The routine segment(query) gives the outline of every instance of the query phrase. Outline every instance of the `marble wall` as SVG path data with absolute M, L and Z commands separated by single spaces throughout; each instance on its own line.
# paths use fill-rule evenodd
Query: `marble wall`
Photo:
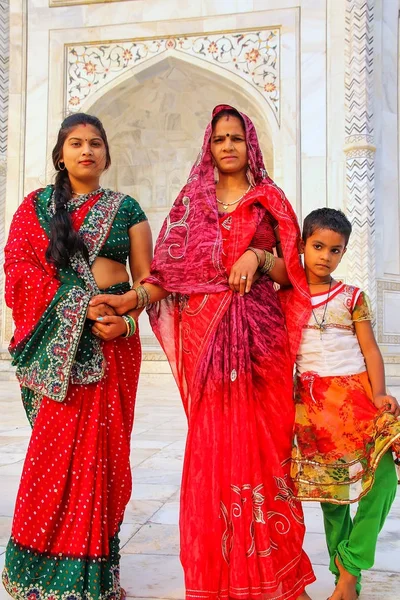
M 7 166 L 7 149 L 8 127 L 9 87 L 9 39 L 10 19 L 9 4 L 8 0 L 0 0 L 0 272 L 3 272 L 3 249 L 5 241 L 5 218 L 6 196 Z M 0 309 L 0 323 L 4 321 L 4 307 L 1 302 Z M 0 276 L 0 290 L 1 298 L 3 295 L 3 278 Z
M 333 206 L 349 211 L 356 225 L 354 253 L 368 245 L 368 260 L 360 266 L 346 256 L 338 276 L 359 279 L 376 296 L 378 337 L 390 362 L 400 365 L 398 310 L 394 310 L 400 288 L 398 105 L 399 32 L 398 19 L 400 0 L 204 0 L 134 0 L 127 2 L 106 2 L 86 0 L 10 0 L 15 36 L 11 44 L 11 60 L 23 74 L 27 60 L 27 82 L 13 75 L 12 92 L 15 99 L 8 126 L 13 135 L 9 142 L 5 228 L 25 192 L 50 181 L 52 174 L 49 157 L 59 124 L 68 111 L 84 110 L 99 114 L 110 133 L 113 163 L 104 183 L 135 195 L 147 210 L 155 234 L 181 185 L 200 146 L 203 130 L 214 103 L 231 102 L 255 118 L 268 169 L 293 203 L 300 219 L 317 206 Z M 355 166 L 349 145 L 360 142 L 357 129 L 363 117 L 366 136 L 371 126 L 375 133 L 374 139 L 362 141 L 373 145 L 373 167 L 362 160 Z M 358 80 L 355 61 L 364 60 L 369 77 Z M 358 176 L 356 204 L 352 181 Z M 25 6 L 29 12 L 29 25 L 25 24 Z M 3 326 L 3 344 L 8 338 Z

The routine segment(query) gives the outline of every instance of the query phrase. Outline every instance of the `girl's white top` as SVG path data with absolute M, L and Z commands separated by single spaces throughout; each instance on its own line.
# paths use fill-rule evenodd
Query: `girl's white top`
M 339 282 L 329 291 L 311 296 L 313 310 L 308 323 L 303 330 L 303 335 L 296 362 L 296 368 L 298 375 L 311 371 L 322 377 L 331 376 L 340 376 L 358 374 L 366 370 L 365 363 L 355 331 L 354 323 L 359 321 L 372 320 L 370 305 L 367 295 L 358 288 Z M 323 327 L 318 326 L 324 320 Z

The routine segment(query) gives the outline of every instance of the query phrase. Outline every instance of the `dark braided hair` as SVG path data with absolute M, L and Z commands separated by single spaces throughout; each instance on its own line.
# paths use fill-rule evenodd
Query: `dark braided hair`
M 110 166 L 111 160 L 107 138 L 104 128 L 100 120 L 96 117 L 83 113 L 78 113 L 69 116 L 62 121 L 57 140 L 52 152 L 52 158 L 54 167 L 57 172 L 54 187 L 55 213 L 50 222 L 50 241 L 46 253 L 46 259 L 58 268 L 67 267 L 72 256 L 80 251 L 88 261 L 88 251 L 84 242 L 78 233 L 73 229 L 71 216 L 67 209 L 68 202 L 72 199 L 72 189 L 67 169 L 60 167 L 64 143 L 71 130 L 79 125 L 91 125 L 97 129 L 105 145 L 106 153 L 106 159 L 105 170 Z

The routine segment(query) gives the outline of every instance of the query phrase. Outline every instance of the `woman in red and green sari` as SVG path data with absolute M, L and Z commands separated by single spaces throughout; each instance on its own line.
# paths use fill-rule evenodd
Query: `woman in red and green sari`
M 111 162 L 105 131 L 97 118 L 82 113 L 65 118 L 52 156 L 57 175 L 55 183 L 28 195 L 15 213 L 5 251 L 6 302 L 13 312 L 15 331 L 10 347 L 21 388 L 24 406 L 33 429 L 17 498 L 11 537 L 7 549 L 3 582 L 10 595 L 19 600 L 96 599 L 120 599 L 125 595 L 119 584 L 119 550 L 118 531 L 131 494 L 130 443 L 141 352 L 134 311 L 120 317 L 106 304 L 90 308 L 89 300 L 98 292 L 118 294 L 130 289 L 126 263 L 128 258 L 134 283 L 148 275 L 151 257 L 151 233 L 145 215 L 134 198 L 100 188 L 99 177 Z M 102 324 L 100 318 L 109 315 L 108 324 Z

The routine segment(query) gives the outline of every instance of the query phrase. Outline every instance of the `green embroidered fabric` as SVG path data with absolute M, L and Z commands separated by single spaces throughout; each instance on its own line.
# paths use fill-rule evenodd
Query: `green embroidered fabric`
M 24 548 L 17 544 L 11 538 L 7 548 L 7 566 L 3 571 L 2 578 L 4 586 L 9 594 L 16 600 L 60 600 L 60 598 L 71 600 L 119 600 L 121 594 L 120 587 L 119 564 L 119 537 L 117 532 L 109 542 L 109 554 L 107 558 L 83 559 L 61 555 L 55 556 L 47 556 Z
M 91 273 L 90 268 L 81 255 L 75 255 L 71 261 L 71 267 L 59 270 L 60 287 L 29 338 L 19 347 L 13 349 L 12 354 L 18 380 L 22 386 L 58 401 L 63 401 L 66 395 L 69 383 L 86 384 L 98 381 L 103 377 L 106 367 L 99 340 L 91 334 L 90 325 L 86 320 L 87 307 L 91 297 L 99 291 Z M 122 213 L 122 218 L 118 217 L 120 207 L 125 199 L 124 195 L 107 190 L 87 214 L 80 231 L 89 251 L 91 265 L 113 228 L 121 221 L 126 221 L 126 206 Z M 39 221 L 45 232 L 49 235 L 50 209 L 53 186 L 48 186 L 37 194 L 36 210 Z

